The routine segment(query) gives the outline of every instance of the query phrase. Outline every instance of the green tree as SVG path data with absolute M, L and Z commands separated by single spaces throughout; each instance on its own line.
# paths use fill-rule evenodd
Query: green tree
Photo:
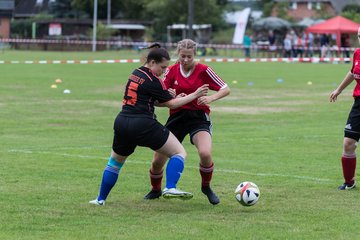
M 324 19 L 328 19 L 333 15 L 330 15 L 326 10 L 326 6 L 325 8 L 324 4 L 321 3 L 320 9 L 318 10 L 316 10 L 317 16 L 320 18 Z
M 111 0 L 111 13 L 112 19 L 119 19 L 137 21 L 151 21 L 154 28 L 148 31 L 154 33 L 153 38 L 156 40 L 165 40 L 167 26 L 176 23 L 181 23 L 186 24 L 188 17 L 188 0 L 131 0 Z M 194 8 L 194 24 L 212 24 L 214 32 L 215 31 L 223 27 L 225 23 L 222 16 L 224 7 L 226 6 L 227 2 L 226 0 L 196 0 Z M 94 4 L 94 0 L 56 0 L 51 7 L 51 12 L 55 17 L 72 18 L 81 18 L 85 16 L 92 18 L 93 14 Z M 107 8 L 108 0 L 98 0 L 98 19 L 107 19 Z
M 280 3 L 278 3 L 277 8 L 277 17 L 287 20 L 291 22 L 291 21 L 295 21 L 294 20 L 291 16 L 288 15 L 288 3 L 284 2 Z
M 360 23 L 360 14 L 359 16 L 360 9 L 360 5 L 354 4 L 348 4 L 350 5 L 346 5 L 343 9 L 341 15 L 346 18 L 351 19 L 353 21 Z
M 153 37 L 158 40 L 164 40 L 167 25 L 170 25 L 176 23 L 187 24 L 188 16 L 188 0 L 160 0 L 156 1 L 148 0 L 144 0 L 146 13 L 145 18 L 148 19 L 153 19 L 153 25 L 154 31 L 157 35 Z M 196 0 L 194 7 L 194 24 L 212 24 L 214 32 L 216 31 L 224 26 L 224 22 L 222 16 L 223 10 L 225 6 L 223 3 L 216 0 Z
M 49 3 L 49 13 L 51 14 L 56 18 L 73 18 L 77 19 L 84 18 L 88 18 L 89 15 L 78 6 L 74 0 L 63 0 L 59 1 L 59 0 L 58 1 L 54 1 Z
M 115 29 L 111 29 L 106 27 L 107 26 L 101 23 L 98 23 L 97 26 L 97 40 L 106 40 L 110 38 L 116 31 Z M 93 33 L 91 28 L 87 33 L 88 36 L 91 37 Z
M 11 31 L 11 37 L 16 38 L 31 38 L 32 30 L 32 22 L 30 19 L 26 19 L 24 20 L 20 20 L 14 21 L 14 19 L 11 23 L 11 28 L 10 33 Z
M 144 6 L 143 0 L 111 0 L 111 14 L 112 18 L 122 19 L 139 20 L 144 20 Z M 72 7 L 73 7 L 87 13 L 88 16 L 93 17 L 94 4 L 94 0 L 65 0 L 71 2 Z M 108 12 L 107 13 L 108 0 L 98 0 L 98 19 L 106 19 Z
M 274 7 L 275 3 L 271 0 L 259 0 L 257 4 L 260 9 L 263 9 L 263 17 L 269 17 L 271 15 L 273 7 Z

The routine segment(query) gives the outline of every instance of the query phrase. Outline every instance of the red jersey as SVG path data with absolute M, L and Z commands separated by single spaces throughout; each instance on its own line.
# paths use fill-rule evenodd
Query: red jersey
M 353 56 L 353 61 L 352 65 L 351 72 L 352 73 L 354 78 L 356 81 L 356 85 L 353 92 L 353 96 L 356 97 L 360 97 L 360 48 L 358 49 L 356 49 Z
M 205 84 L 209 84 L 209 89 L 211 90 L 218 91 L 228 86 L 209 66 L 199 63 L 197 63 L 192 71 L 189 76 L 186 76 L 184 72 L 182 71 L 180 63 L 176 63 L 168 68 L 165 74 L 164 82 L 167 88 L 172 88 L 176 90 L 177 95 L 181 93 L 190 94 L 197 90 L 200 87 Z M 191 102 L 176 109 L 169 110 L 171 115 L 179 111 L 184 109 L 191 110 L 202 110 L 209 114 L 210 110 L 209 106 L 199 105 L 197 103 L 197 99 Z

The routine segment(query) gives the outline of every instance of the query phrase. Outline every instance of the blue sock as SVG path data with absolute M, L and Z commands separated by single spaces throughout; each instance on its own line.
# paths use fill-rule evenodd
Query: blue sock
M 120 169 L 122 168 L 123 164 L 118 162 L 110 156 L 108 164 L 105 169 L 103 175 L 101 184 L 100 188 L 100 192 L 98 198 L 96 198 L 100 201 L 101 200 L 106 200 L 107 197 L 113 187 L 117 181 Z
M 171 157 L 167 165 L 166 170 L 166 188 L 176 188 L 176 185 L 181 176 L 182 172 L 184 168 L 184 158 L 179 155 L 175 155 Z

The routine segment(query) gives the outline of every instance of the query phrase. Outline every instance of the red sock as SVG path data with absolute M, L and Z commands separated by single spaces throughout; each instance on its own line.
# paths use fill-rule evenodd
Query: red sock
M 200 164 L 199 167 L 200 174 L 202 178 L 202 187 L 209 187 L 212 178 L 212 174 L 214 169 L 214 163 L 212 163 L 209 167 L 205 167 Z
M 342 164 L 343 174 L 345 181 L 345 183 L 351 184 L 354 182 L 355 178 L 356 160 L 356 156 L 355 154 L 353 155 L 343 155 L 342 158 Z
M 159 191 L 161 190 L 161 186 L 163 174 L 163 170 L 161 173 L 155 174 L 151 172 L 153 171 L 149 170 L 150 181 L 152 186 L 152 190 L 155 191 Z

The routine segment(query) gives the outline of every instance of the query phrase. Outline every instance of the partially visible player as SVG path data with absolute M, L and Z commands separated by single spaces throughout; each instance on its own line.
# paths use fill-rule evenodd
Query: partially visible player
M 124 94 L 122 110 L 117 116 L 114 123 L 114 133 L 113 144 L 110 158 L 103 174 L 99 195 L 96 199 L 88 202 L 95 205 L 104 205 L 109 193 L 117 181 L 119 172 L 128 156 L 132 154 L 137 146 L 143 146 L 148 147 L 170 159 L 167 166 L 172 166 L 168 173 L 169 177 L 167 181 L 173 187 L 164 191 L 169 197 L 178 197 L 184 199 L 191 198 L 193 194 L 176 189 L 176 185 L 182 173 L 186 156 L 185 150 L 181 144 L 171 132 L 157 121 L 154 112 L 154 105 L 157 101 L 159 106 L 165 106 L 171 108 L 177 108 L 187 103 L 207 94 L 208 86 L 204 85 L 200 86 L 190 94 L 186 96 L 178 98 L 173 98 L 159 77 L 163 74 L 169 63 L 170 58 L 168 52 L 163 48 L 157 47 L 151 50 L 148 54 L 145 64 L 133 71 L 128 80 Z M 163 167 L 166 161 L 163 161 L 157 164 Z
M 346 74 L 343 80 L 340 84 L 330 95 L 330 102 L 335 102 L 342 91 L 354 80 L 356 80 L 356 85 L 353 91 L 354 103 L 348 117 L 344 132 L 342 160 L 342 164 L 343 176 L 345 181 L 342 185 L 337 188 L 340 190 L 347 190 L 355 188 L 356 184 L 355 180 L 356 160 L 356 149 L 360 136 L 360 50 L 359 48 L 354 51 L 353 57 L 353 61 L 351 70 Z M 358 30 L 358 40 L 360 45 L 360 27 Z
M 195 42 L 190 39 L 184 39 L 178 43 L 177 49 L 178 57 L 178 62 L 169 67 L 165 75 L 164 83 L 174 95 L 185 94 L 189 94 L 204 84 L 209 84 L 209 89 L 216 92 L 209 96 L 203 96 L 181 107 L 170 110 L 170 115 L 165 126 L 175 135 L 180 142 L 189 134 L 191 143 L 197 148 L 200 159 L 199 169 L 201 177 L 201 190 L 207 197 L 210 203 L 214 205 L 218 204 L 220 201 L 218 197 L 213 191 L 210 186 L 211 181 L 214 168 L 214 162 L 212 156 L 212 124 L 209 116 L 210 112 L 210 108 L 209 104 L 226 96 L 231 92 L 227 85 L 209 66 L 196 62 L 194 59 L 197 47 Z M 161 182 L 164 162 L 166 161 L 166 156 L 156 151 L 150 171 L 150 178 L 152 189 L 145 197 L 145 199 L 151 199 L 158 198 L 161 194 Z M 167 180 L 166 188 L 171 187 Z

